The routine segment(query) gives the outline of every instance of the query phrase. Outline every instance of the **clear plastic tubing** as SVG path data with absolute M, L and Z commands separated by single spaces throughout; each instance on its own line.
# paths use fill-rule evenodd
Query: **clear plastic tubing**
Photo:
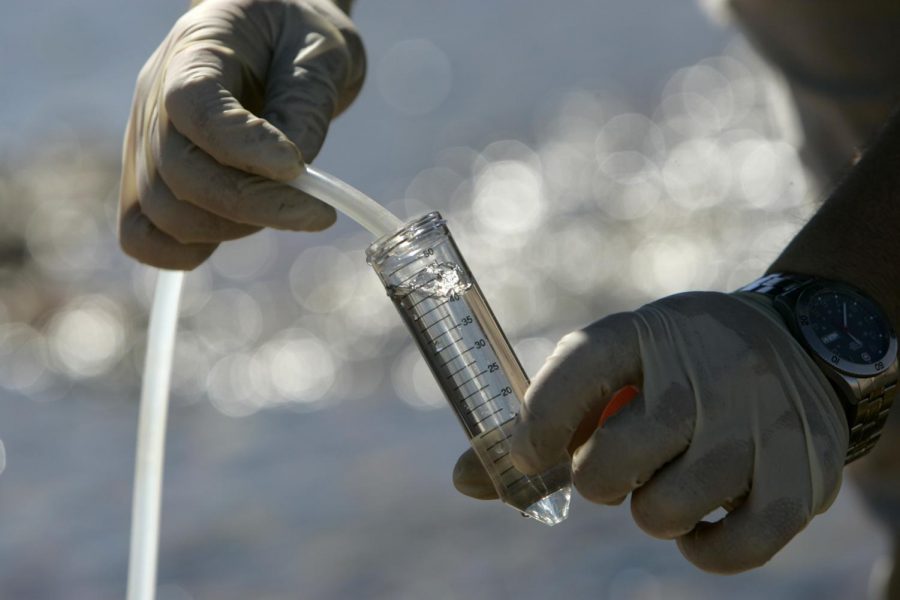
M 452 237 L 440 213 L 433 212 L 405 224 L 397 231 L 379 239 L 367 249 L 367 259 L 380 278 L 461 424 L 503 502 L 542 523 L 553 525 L 567 518 L 571 494 L 571 464 L 562 463 L 538 475 L 528 476 L 516 470 L 510 458 L 510 435 L 529 381 Z
M 448 398 L 504 502 L 543 523 L 554 524 L 566 518 L 571 494 L 569 465 L 561 465 L 537 477 L 525 477 L 515 471 L 508 458 L 509 430 L 529 381 L 437 212 L 405 225 L 371 198 L 340 180 L 309 167 L 304 174 L 287 184 L 331 204 L 380 239 L 368 249 L 369 262 L 379 274 Z M 128 600 L 152 600 L 155 596 L 160 506 L 169 387 L 183 272 L 160 271 L 151 312 L 138 427 L 127 595 Z M 448 332 L 446 349 L 436 335 Z M 450 343 L 452 332 L 466 335 Z
M 170 375 L 177 328 L 178 309 L 184 272 L 160 270 L 149 322 L 147 347 L 139 413 L 127 590 L 127 600 L 151 600 L 155 599 L 161 497 Z M 326 201 L 370 231 L 376 238 L 397 230 L 402 222 L 366 195 L 334 177 L 308 167 L 305 173 L 288 184 L 293 187 Z

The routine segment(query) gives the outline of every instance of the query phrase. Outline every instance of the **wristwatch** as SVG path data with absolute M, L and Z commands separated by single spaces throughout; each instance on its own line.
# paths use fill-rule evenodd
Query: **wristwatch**
M 861 291 L 844 283 L 797 274 L 773 273 L 757 280 L 738 290 L 768 296 L 794 336 L 808 352 L 833 385 L 845 409 L 850 433 L 849 445 L 845 465 L 870 452 L 880 436 L 894 398 L 898 381 L 897 339 L 888 319 L 878 305 Z

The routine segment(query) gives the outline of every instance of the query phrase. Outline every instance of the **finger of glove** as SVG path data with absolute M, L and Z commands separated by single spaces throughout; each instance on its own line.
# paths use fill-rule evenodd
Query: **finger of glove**
M 218 244 L 182 244 L 156 227 L 141 211 L 137 201 L 120 208 L 119 225 L 119 242 L 124 252 L 138 261 L 158 268 L 188 271 L 200 266 L 215 250 Z
M 821 450 L 815 447 L 812 440 L 803 435 L 800 423 L 782 417 L 778 429 L 758 438 L 751 489 L 745 502 L 717 523 L 700 522 L 694 530 L 678 539 L 678 547 L 686 558 L 701 569 L 718 573 L 735 573 L 760 566 L 765 563 L 803 529 L 840 484 L 842 466 L 839 461 L 828 467 L 818 462 Z
M 692 563 L 703 570 L 715 573 L 732 574 L 758 567 L 766 563 L 798 533 L 805 527 L 809 520 L 807 512 L 798 500 L 779 495 L 775 496 L 754 490 L 744 504 L 716 523 L 700 522 L 694 530 L 676 540 L 682 554 Z
M 641 364 L 637 333 L 630 313 L 621 313 L 598 321 L 587 328 L 564 337 L 534 379 L 526 394 L 520 420 L 513 433 L 511 454 L 514 466 L 526 474 L 538 473 L 568 458 L 566 450 L 579 426 L 589 414 L 599 414 L 617 390 L 626 385 L 641 385 Z
M 350 57 L 337 30 L 329 33 L 311 33 L 306 36 L 304 46 L 297 51 L 291 52 L 284 51 L 273 60 L 268 78 L 264 113 L 268 121 L 284 133 L 299 149 L 305 161 L 310 162 L 317 156 L 325 139 L 330 122 L 336 112 L 343 85 L 349 71 Z
M 453 470 L 453 483 L 455 488 L 464 495 L 478 499 L 497 499 L 498 495 L 495 488 L 476 453 L 470 448 L 460 456 Z
M 178 131 L 220 164 L 275 180 L 287 181 L 301 175 L 303 167 L 303 158 L 298 149 L 285 134 L 270 123 L 247 110 L 233 94 L 242 87 L 242 66 L 234 55 L 213 45 L 194 44 L 174 53 L 166 73 L 163 95 L 166 116 Z
M 688 533 L 707 515 L 722 506 L 733 506 L 740 503 L 748 492 L 753 473 L 754 457 L 752 442 L 742 440 L 724 439 L 718 443 L 707 446 L 695 444 L 684 454 L 659 470 L 642 486 L 634 491 L 631 502 L 632 516 L 640 528 L 650 535 L 664 539 L 673 539 Z
M 329 227 L 336 219 L 336 213 L 332 207 L 305 193 L 279 182 L 220 164 L 204 151 L 174 129 L 169 128 L 160 132 L 154 140 L 158 171 L 166 184 L 178 200 L 184 201 L 231 221 L 250 225 L 300 231 L 317 231 Z
M 261 227 L 230 221 L 191 204 L 177 199 L 158 174 L 154 173 L 145 189 L 142 190 L 140 201 L 141 212 L 160 230 L 181 244 L 202 243 L 214 243 L 241 238 L 259 231 Z
M 612 417 L 577 450 L 573 458 L 573 481 L 580 494 L 590 501 L 605 504 L 618 504 L 630 492 L 645 484 L 656 471 L 685 451 L 690 444 L 695 417 L 695 407 L 692 389 L 682 385 L 672 385 L 657 398 L 639 395 Z
M 182 244 L 156 227 L 141 211 L 139 200 L 139 190 L 147 186 L 146 177 L 138 167 L 146 162 L 141 149 L 144 148 L 141 131 L 135 124 L 144 120 L 140 105 L 136 103 L 126 131 L 122 171 L 120 185 L 120 199 L 118 221 L 118 236 L 120 245 L 125 253 L 141 262 L 161 268 L 180 270 L 191 270 L 206 260 L 215 250 L 217 244 Z

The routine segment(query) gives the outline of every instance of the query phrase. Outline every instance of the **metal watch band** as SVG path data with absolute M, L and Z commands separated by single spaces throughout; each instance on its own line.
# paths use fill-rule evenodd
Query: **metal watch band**
M 847 457 L 845 463 L 849 463 L 866 454 L 874 447 L 880 436 L 896 394 L 897 382 L 888 382 L 860 399 L 853 410 L 855 414 L 851 416 L 850 421 L 854 423 L 850 428 L 850 436 Z
M 879 439 L 887 418 L 897 390 L 897 381 L 893 380 L 877 382 L 877 375 L 875 385 L 868 393 L 857 399 L 843 402 L 850 430 L 848 449 L 845 462 L 847 464 L 868 453 Z M 813 281 L 814 277 L 779 273 L 775 273 L 761 277 L 736 291 L 760 293 L 773 299 L 777 297 L 795 290 Z
M 762 277 L 738 289 L 737 291 L 759 293 L 773 298 L 796 289 L 813 280 L 813 277 L 778 273 L 773 273 Z

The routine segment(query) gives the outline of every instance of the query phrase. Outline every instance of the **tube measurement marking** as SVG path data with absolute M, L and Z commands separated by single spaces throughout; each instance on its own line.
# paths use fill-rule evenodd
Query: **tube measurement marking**
M 474 425 L 478 426 L 479 425 L 488 419 L 496 415 L 501 412 L 502 412 L 503 408 L 502 406 L 492 413 L 491 413 L 476 421 L 475 421 Z
M 410 305 L 410 309 L 414 308 L 423 302 L 431 298 L 431 296 L 429 295 L 425 295 L 425 296 L 414 303 L 414 304 Z
M 435 349 L 434 356 L 438 356 L 442 352 L 447 349 L 453 347 L 454 344 L 461 341 L 463 338 L 461 335 L 461 337 L 448 343 L 447 345 L 439 349 Z M 441 364 L 441 368 L 447 364 L 458 357 L 454 356 Z M 461 354 L 458 356 L 460 357 L 463 355 Z
M 466 364 L 449 375 L 448 378 L 452 378 L 453 377 L 458 373 L 468 367 L 478 362 L 473 360 L 472 362 Z M 464 385 L 466 383 L 471 380 L 472 379 L 470 379 L 460 385 Z
M 426 265 L 418 269 L 416 269 L 414 273 L 410 276 L 401 281 L 396 287 L 403 287 L 410 281 L 416 277 L 424 270 L 430 266 L 434 266 L 434 264 Z M 399 268 L 394 273 L 398 272 L 404 268 L 404 267 Z M 408 264 L 404 266 L 410 266 Z
M 487 399 L 483 402 L 477 405 L 466 410 L 465 413 L 471 413 L 480 408 L 492 402 L 496 398 L 500 397 L 500 393 L 496 395 Z M 480 391 L 490 386 L 488 384 L 476 391 Z M 500 442 L 497 442 L 487 449 L 488 450 L 493 447 Z M 509 438 L 504 438 L 500 441 L 502 441 Z
M 463 402 L 474 395 L 480 392 L 486 388 L 489 387 L 489 384 L 485 384 L 485 385 L 478 389 L 462 399 L 462 403 Z M 465 383 L 468 383 L 474 379 L 470 379 L 470 380 Z
M 436 305 L 427 311 L 421 314 L 413 319 L 420 321 L 427 315 L 441 307 L 447 304 L 448 300 L 444 300 L 444 301 Z M 443 318 L 447 318 L 448 315 Z
M 450 317 L 450 315 L 448 314 L 439 319 L 426 327 L 423 331 L 423 332 L 427 332 L 430 328 L 444 321 Z
M 446 335 L 459 328 L 460 326 L 461 325 L 457 325 L 447 330 L 443 333 L 437 336 L 430 341 L 434 344 L 435 342 L 445 335 Z
M 445 346 L 440 349 L 436 349 L 433 356 L 438 356 L 445 350 L 451 347 L 456 343 L 462 340 L 464 338 L 460 337 L 460 338 L 451 342 L 446 346 Z M 459 354 L 452 356 L 440 364 L 442 368 L 457 358 L 461 358 L 466 352 L 463 352 Z

